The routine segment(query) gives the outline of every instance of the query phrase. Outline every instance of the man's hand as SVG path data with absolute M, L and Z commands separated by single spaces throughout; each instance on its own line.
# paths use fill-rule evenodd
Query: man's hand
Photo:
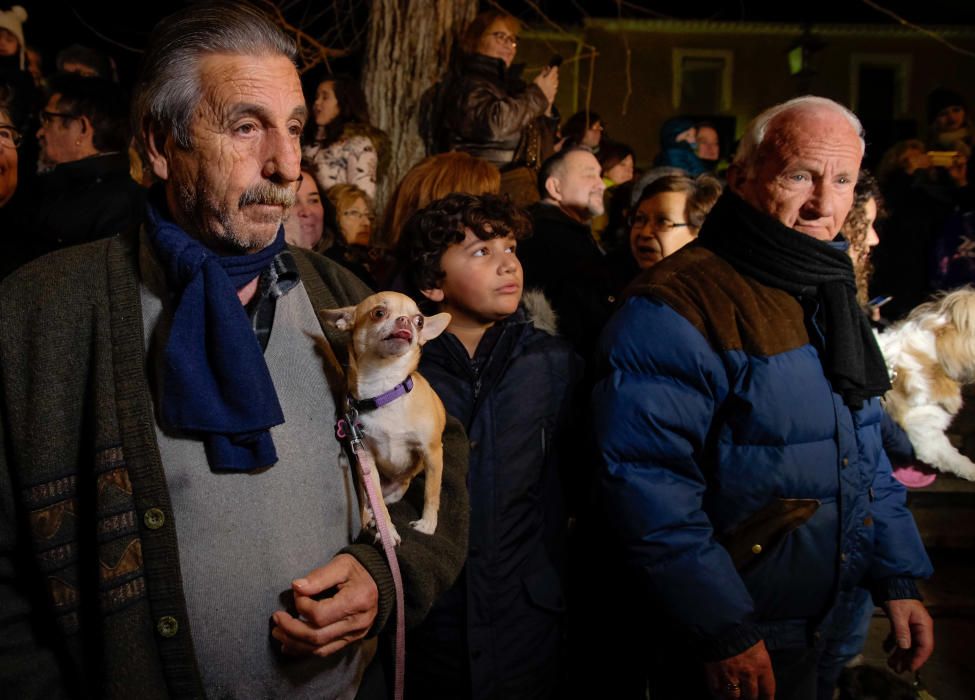
M 282 651 L 286 654 L 327 656 L 364 637 L 374 622 L 378 609 L 378 588 L 364 567 L 352 555 L 340 554 L 327 564 L 313 571 L 305 577 L 291 582 L 299 618 L 293 617 L 285 611 L 276 611 L 273 616 L 275 627 L 270 634 L 282 644 Z M 334 596 L 320 600 L 313 597 L 332 588 L 338 589 Z
M 750 700 L 773 700 L 775 693 L 775 680 L 771 662 L 763 640 L 759 642 L 740 654 L 720 661 L 707 663 L 705 667 L 709 690 L 715 698 Z
M 533 82 L 540 87 L 549 103 L 549 108 L 554 102 L 556 97 L 559 81 L 559 69 L 556 67 L 547 67 L 535 78 Z
M 888 664 L 895 672 L 916 671 L 927 661 L 934 649 L 933 621 L 923 604 L 915 599 L 888 600 L 883 605 L 892 629 L 887 644 L 893 642 L 895 647 L 888 659 Z

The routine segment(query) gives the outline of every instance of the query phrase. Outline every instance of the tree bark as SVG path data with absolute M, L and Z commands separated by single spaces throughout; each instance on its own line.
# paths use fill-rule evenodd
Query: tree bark
M 376 196 L 376 211 L 381 212 L 390 193 L 406 171 L 424 157 L 425 153 L 418 126 L 418 108 L 422 94 L 445 74 L 457 34 L 477 15 L 478 0 L 371 0 L 368 44 L 363 81 L 373 124 L 387 132 L 390 138 L 390 165 L 382 181 L 378 184 Z

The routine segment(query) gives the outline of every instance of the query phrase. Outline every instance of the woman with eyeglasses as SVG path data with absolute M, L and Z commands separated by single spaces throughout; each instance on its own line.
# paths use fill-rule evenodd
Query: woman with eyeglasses
M 22 146 L 22 126 L 26 113 L 26 104 L 20 99 L 12 84 L 0 81 L 0 280 L 32 257 L 32 248 L 24 223 L 28 209 L 26 199 L 23 177 L 29 174 L 20 150 Z
M 520 203 L 529 203 L 538 199 L 534 184 L 535 173 L 545 158 L 553 152 L 558 116 L 553 106 L 558 86 L 559 72 L 556 66 L 545 67 L 528 85 L 521 78 L 521 66 L 512 66 L 516 54 L 520 24 L 514 17 L 495 10 L 480 13 L 463 33 L 460 43 L 461 55 L 446 79 L 441 145 L 446 150 L 462 151 L 486 160 L 500 169 L 503 175 L 502 189 Z
M 374 197 L 378 180 L 382 175 L 388 160 L 389 144 L 388 135 L 371 125 L 366 99 L 359 82 L 348 76 L 334 75 L 326 78 L 317 85 L 314 98 L 309 107 L 312 118 L 308 120 L 302 152 L 304 159 L 310 164 L 320 191 L 325 192 L 339 184 L 354 184 L 370 197 Z
M 325 211 L 325 227 L 337 232 L 331 245 L 323 251 L 324 255 L 334 260 L 351 271 L 372 289 L 377 289 L 377 274 L 384 273 L 388 262 L 383 251 L 370 245 L 374 216 L 372 202 L 368 195 L 359 187 L 349 184 L 338 184 L 326 192 L 327 205 Z
M 722 190 L 722 185 L 715 177 L 704 174 L 695 179 L 684 175 L 670 175 L 661 177 L 647 185 L 643 191 L 630 217 L 630 251 L 639 269 L 647 269 L 694 240 L 707 214 L 718 198 Z

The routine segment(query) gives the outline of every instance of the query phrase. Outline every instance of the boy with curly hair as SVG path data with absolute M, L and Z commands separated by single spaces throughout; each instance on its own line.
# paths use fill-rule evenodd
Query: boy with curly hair
M 452 194 L 420 210 L 407 222 L 402 243 L 407 275 L 421 304 L 453 315 L 446 333 L 425 345 L 420 370 L 443 400 L 448 412 L 463 421 L 470 439 L 469 489 L 471 496 L 470 538 L 467 565 L 453 588 L 440 598 L 421 627 L 412 632 L 406 677 L 409 696 L 437 698 L 492 697 L 547 697 L 558 688 L 564 612 L 565 511 L 559 473 L 572 396 L 581 372 L 581 363 L 565 341 L 554 335 L 554 316 L 541 295 L 523 300 L 522 268 L 516 254 L 517 243 L 531 232 L 529 219 L 503 196 Z

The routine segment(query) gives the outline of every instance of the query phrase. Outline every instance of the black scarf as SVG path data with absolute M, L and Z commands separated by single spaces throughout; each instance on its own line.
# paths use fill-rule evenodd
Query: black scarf
M 727 189 L 710 212 L 698 238 L 699 244 L 711 250 L 732 265 L 737 271 L 762 283 L 816 303 L 820 319 L 825 327 L 824 349 L 819 353 L 825 374 L 848 407 L 855 410 L 861 408 L 864 401 L 883 394 L 890 388 L 887 366 L 871 330 L 868 319 L 859 306 L 852 262 L 847 254 L 824 242 L 798 232 L 751 206 Z

